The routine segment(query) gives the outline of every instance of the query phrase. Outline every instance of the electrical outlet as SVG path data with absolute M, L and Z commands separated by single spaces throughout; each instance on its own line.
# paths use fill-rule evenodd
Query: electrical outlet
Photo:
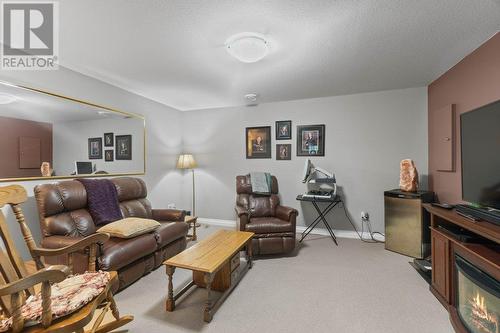
M 366 212 L 362 211 L 361 214 L 361 219 L 366 221 L 369 220 L 369 216 L 368 212 Z
M 175 209 L 176 207 L 175 203 L 169 203 L 167 206 L 168 209 Z

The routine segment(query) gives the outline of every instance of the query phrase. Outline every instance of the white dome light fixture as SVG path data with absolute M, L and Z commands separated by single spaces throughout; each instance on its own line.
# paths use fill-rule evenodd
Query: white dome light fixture
M 253 63 L 257 62 L 261 60 L 268 54 L 269 50 L 269 45 L 267 40 L 265 36 L 261 34 L 257 33 L 249 32 L 243 32 L 234 35 L 228 38 L 225 43 L 225 47 L 229 54 L 238 60 L 245 63 Z
M 0 93 L 0 105 L 3 105 L 12 103 L 16 101 L 18 99 L 14 96 L 6 93 Z

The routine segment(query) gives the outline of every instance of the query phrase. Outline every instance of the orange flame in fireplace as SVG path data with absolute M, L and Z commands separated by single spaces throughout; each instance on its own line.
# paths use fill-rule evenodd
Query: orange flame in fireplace
M 497 316 L 493 313 L 489 313 L 487 307 L 485 303 L 485 297 L 478 292 L 476 292 L 476 296 L 472 298 L 470 302 L 472 306 L 472 316 L 473 314 L 472 322 L 480 329 L 485 332 L 499 333 L 499 329 L 500 329 Z
M 479 292 L 477 292 L 475 297 L 473 299 L 478 309 L 482 312 L 487 314 L 488 313 L 487 308 L 484 303 L 484 297 L 479 294 Z

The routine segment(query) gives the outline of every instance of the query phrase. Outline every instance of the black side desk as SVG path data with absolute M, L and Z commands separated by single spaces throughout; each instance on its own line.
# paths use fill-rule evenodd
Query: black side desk
M 298 195 L 296 199 L 297 201 L 311 202 L 315 208 L 318 214 L 318 216 L 304 231 L 301 236 L 300 242 L 302 242 L 305 237 L 322 221 L 330 234 L 333 241 L 338 246 L 337 240 L 332 228 L 327 222 L 326 215 L 336 206 L 343 201 L 337 196 L 331 199 L 324 199 L 307 197 L 303 197 L 303 195 Z M 327 203 L 327 206 L 323 210 L 319 207 L 318 203 Z

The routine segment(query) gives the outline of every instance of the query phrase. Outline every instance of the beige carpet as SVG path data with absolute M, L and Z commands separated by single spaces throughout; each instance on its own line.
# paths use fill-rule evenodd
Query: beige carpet
M 408 263 L 409 258 L 383 250 L 383 244 L 368 244 L 352 239 L 339 239 L 339 247 L 335 246 L 329 237 L 310 235 L 293 256 L 259 259 L 215 314 L 211 324 L 203 323 L 202 314 L 205 291 L 198 289 L 181 298 L 174 313 L 165 313 L 165 297 L 167 290 L 166 274 L 162 267 L 115 296 L 121 313 L 135 315 L 135 320 L 125 327 L 131 332 L 215 332 L 219 333 L 254 332 L 276 332 L 401 333 L 453 333 L 447 313 L 430 292 L 426 283 Z M 174 285 L 177 289 L 192 276 L 188 271 L 178 269 L 174 276 Z M 213 232 L 217 228 L 202 226 L 200 230 L 201 237 Z

